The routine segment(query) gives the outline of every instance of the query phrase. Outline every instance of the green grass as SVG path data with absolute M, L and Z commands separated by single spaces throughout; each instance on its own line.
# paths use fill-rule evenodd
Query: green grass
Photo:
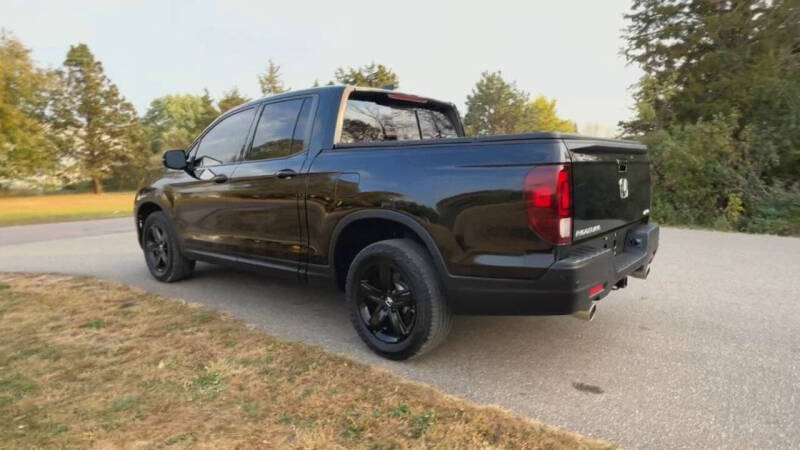
M 121 217 L 126 217 L 132 215 L 134 193 L 130 192 L 122 193 L 51 195 L 20 197 L 0 197 L 0 226 L 5 226 L 80 220 Z

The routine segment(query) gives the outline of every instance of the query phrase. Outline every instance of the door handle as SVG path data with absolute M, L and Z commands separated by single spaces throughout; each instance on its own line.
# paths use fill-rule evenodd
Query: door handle
M 212 181 L 219 184 L 224 183 L 228 181 L 228 176 L 224 174 L 217 174 L 210 180 Z
M 283 170 L 279 170 L 276 174 L 278 178 L 283 179 L 290 179 L 297 174 L 296 173 L 295 171 L 291 169 L 281 169 Z

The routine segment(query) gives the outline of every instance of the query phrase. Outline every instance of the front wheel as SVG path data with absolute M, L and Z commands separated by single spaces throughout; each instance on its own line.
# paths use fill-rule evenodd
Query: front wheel
M 142 234 L 142 244 L 147 265 L 152 276 L 161 282 L 174 282 L 188 277 L 192 274 L 196 261 L 184 257 L 180 249 L 177 238 L 166 216 L 161 212 L 154 212 L 147 217 L 144 224 Z
M 442 342 L 449 332 L 451 324 L 451 314 L 441 289 L 436 270 L 424 248 L 414 241 L 403 239 L 392 239 L 371 244 L 358 253 L 349 268 L 346 285 L 346 294 L 351 320 L 360 337 L 375 352 L 389 359 L 402 360 L 420 355 L 434 348 Z

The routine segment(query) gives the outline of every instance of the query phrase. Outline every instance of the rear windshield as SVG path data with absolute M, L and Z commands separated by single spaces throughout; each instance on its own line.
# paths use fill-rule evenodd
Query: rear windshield
M 353 143 L 434 139 L 458 137 L 457 129 L 452 120 L 442 110 L 439 104 L 429 104 L 423 99 L 413 102 L 391 99 L 390 95 L 362 94 L 357 98 L 356 93 L 348 99 L 345 109 L 340 142 L 344 144 Z

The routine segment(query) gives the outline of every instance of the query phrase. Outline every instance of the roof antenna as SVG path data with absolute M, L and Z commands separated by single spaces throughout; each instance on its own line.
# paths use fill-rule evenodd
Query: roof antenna
M 389 84 L 381 87 L 381 89 L 388 90 L 393 90 L 395 89 L 395 85 L 393 84 Z

